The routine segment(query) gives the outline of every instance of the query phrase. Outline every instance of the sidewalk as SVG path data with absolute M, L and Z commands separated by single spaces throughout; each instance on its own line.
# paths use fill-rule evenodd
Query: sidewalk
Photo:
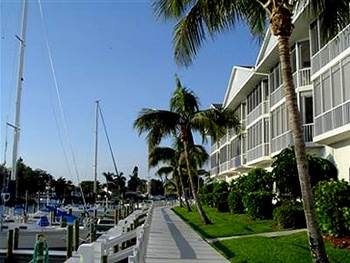
M 187 262 L 210 263 L 228 263 L 228 261 L 206 242 L 201 237 L 167 207 L 156 207 L 153 212 L 145 260 L 146 263 L 183 263 Z

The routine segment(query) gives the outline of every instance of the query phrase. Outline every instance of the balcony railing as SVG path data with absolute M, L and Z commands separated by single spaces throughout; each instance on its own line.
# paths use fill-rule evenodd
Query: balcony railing
M 314 74 L 318 71 L 324 66 L 336 57 L 346 49 L 350 47 L 350 24 L 347 26 L 341 31 L 331 40 L 315 54 L 312 57 L 311 61 L 312 69 L 312 73 Z
M 247 121 L 246 119 L 247 125 L 247 126 L 251 124 L 252 122 L 258 118 L 263 114 L 269 113 L 268 112 L 269 108 L 268 101 L 264 101 L 261 103 L 247 115 Z
M 268 156 L 269 154 L 269 144 L 265 143 L 263 144 L 261 144 L 247 151 L 247 162 L 251 162 L 255 160 L 264 156 Z
M 216 167 L 212 167 L 210 171 L 210 175 L 213 176 L 220 174 L 219 173 L 219 166 L 214 166 Z
M 280 85 L 279 87 L 270 94 L 270 106 L 273 106 L 274 105 L 284 97 L 284 90 L 283 85 Z
M 292 134 L 290 130 L 288 130 L 288 131 L 276 137 L 271 139 L 271 153 L 273 153 L 281 150 L 293 144 L 293 139 Z M 313 141 L 314 131 L 314 125 L 315 124 L 312 123 L 308 124 L 304 124 L 303 127 L 303 134 L 304 142 L 311 142 Z
M 223 162 L 223 163 L 219 165 L 219 173 L 221 173 L 227 171 L 229 168 L 229 163 L 231 162 L 227 161 L 225 162 Z
M 239 156 L 236 156 L 231 159 L 229 167 L 230 169 L 240 167 L 242 164 L 242 159 L 241 155 L 237 155 Z
M 323 113 L 315 118 L 315 134 L 316 136 L 329 131 L 350 123 L 350 100 L 347 101 Z

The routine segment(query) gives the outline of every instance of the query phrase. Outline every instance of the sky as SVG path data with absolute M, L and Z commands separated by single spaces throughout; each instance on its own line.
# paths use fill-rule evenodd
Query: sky
M 73 149 L 76 164 L 81 180 L 93 180 L 93 175 L 95 100 L 99 99 L 108 128 L 118 167 L 126 175 L 131 174 L 133 167 L 138 165 L 140 176 L 146 178 L 154 175 L 147 168 L 147 146 L 143 136 L 139 137 L 132 125 L 141 108 L 168 109 L 169 99 L 175 87 L 174 75 L 178 74 L 184 85 L 194 91 L 200 100 L 202 108 L 207 108 L 212 103 L 222 103 L 233 65 L 254 65 L 258 50 L 258 46 L 245 27 L 241 25 L 204 44 L 193 65 L 187 68 L 177 66 L 173 59 L 172 36 L 174 22 L 165 22 L 156 18 L 152 10 L 151 1 L 111 1 L 49 1 L 41 0 L 46 24 L 42 24 L 37 0 L 29 1 L 24 70 L 24 79 L 21 110 L 21 132 L 19 154 L 29 166 L 49 171 L 56 178 L 63 176 L 77 183 L 70 149 Z M 11 165 L 12 140 L 12 129 L 6 127 L 6 120 L 14 124 L 14 117 L 18 46 L 18 40 L 14 37 L 20 31 L 20 1 L 0 0 L 1 30 L 1 142 L 0 163 L 4 160 L 4 148 L 6 133 L 8 142 L 7 163 Z M 98 173 L 101 180 L 101 172 L 113 171 L 113 165 L 102 129 L 99 129 Z M 45 27 L 46 27 L 67 127 L 67 135 L 60 118 L 58 104 L 45 41 Z M 68 164 L 65 160 L 63 148 L 67 152 Z

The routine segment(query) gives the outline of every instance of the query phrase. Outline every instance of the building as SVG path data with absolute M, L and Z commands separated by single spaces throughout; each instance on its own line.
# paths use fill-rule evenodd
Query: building
M 329 159 L 336 165 L 340 179 L 350 180 L 350 25 L 341 30 L 331 41 L 324 41 L 320 27 L 320 22 L 318 18 L 311 18 L 303 6 L 295 12 L 293 22 L 295 27 L 291 39 L 292 50 L 291 55 L 293 74 L 297 95 L 299 108 L 302 116 L 304 136 L 308 152 Z M 218 141 L 211 144 L 211 176 L 229 180 L 235 176 L 246 172 L 253 167 L 260 167 L 267 168 L 271 165 L 273 157 L 286 147 L 293 144 L 284 97 L 278 53 L 277 40 L 268 29 L 258 55 L 255 66 L 251 67 L 234 66 L 232 71 L 224 99 L 221 107 L 229 107 L 235 110 L 237 116 L 241 119 L 243 131 L 239 137 L 232 129 Z

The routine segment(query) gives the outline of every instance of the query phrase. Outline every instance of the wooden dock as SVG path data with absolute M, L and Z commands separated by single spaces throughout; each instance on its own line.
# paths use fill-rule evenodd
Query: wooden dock
M 168 207 L 156 207 L 153 212 L 149 236 L 147 243 L 145 262 L 148 263 L 185 263 L 190 262 L 197 263 L 226 263 L 230 262 L 220 254 L 206 242 Z

